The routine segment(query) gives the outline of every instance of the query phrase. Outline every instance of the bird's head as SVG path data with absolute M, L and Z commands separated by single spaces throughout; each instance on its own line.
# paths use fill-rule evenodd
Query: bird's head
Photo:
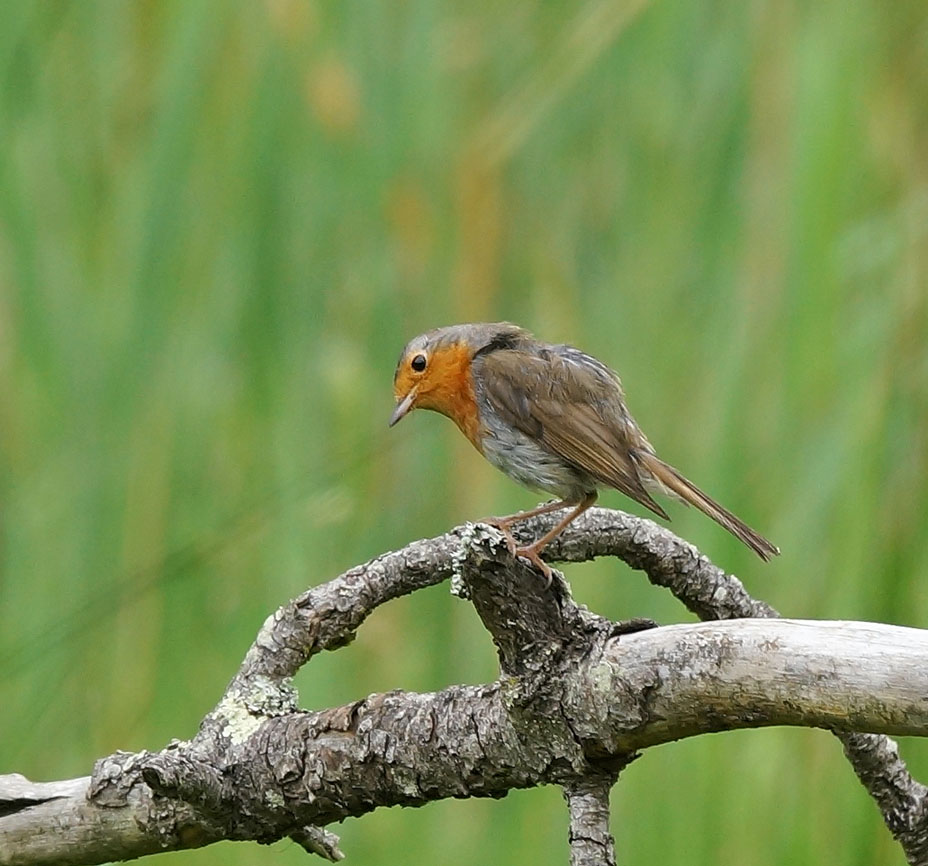
M 454 325 L 426 332 L 410 340 L 401 354 L 394 376 L 394 393 L 396 404 L 388 425 L 393 426 L 412 410 L 418 408 L 431 409 L 449 417 L 465 430 L 464 423 L 475 411 L 473 386 L 471 376 L 471 363 L 477 354 L 497 348 L 509 348 L 530 335 L 514 324 L 504 322 Z

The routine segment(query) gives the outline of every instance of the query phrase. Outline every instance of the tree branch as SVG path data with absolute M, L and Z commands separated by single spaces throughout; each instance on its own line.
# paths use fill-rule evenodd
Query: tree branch
M 775 724 L 817 725 L 843 732 L 858 730 L 921 734 L 928 732 L 928 714 L 921 698 L 928 688 L 928 632 L 871 624 L 737 621 L 654 628 L 647 621 L 616 625 L 576 605 L 561 578 L 547 592 L 538 573 L 509 554 L 499 533 L 489 527 L 469 525 L 374 560 L 302 595 L 269 617 L 223 697 L 190 742 L 175 742 L 161 752 L 113 755 L 97 763 L 91 782 L 74 779 L 70 788 L 51 789 L 0 776 L 0 864 L 93 863 L 206 844 L 219 838 L 270 841 L 289 836 L 308 850 L 337 859 L 337 839 L 320 827 L 388 805 L 419 805 L 444 797 L 503 796 L 511 789 L 552 783 L 563 786 L 571 813 L 572 858 L 579 864 L 609 856 L 608 788 L 638 748 L 707 731 Z M 316 652 L 346 645 L 370 611 L 381 603 L 449 577 L 472 601 L 498 648 L 502 679 L 483 686 L 455 686 L 433 694 L 391 692 L 319 712 L 299 711 L 289 677 Z M 776 615 L 687 544 L 649 521 L 594 508 L 551 547 L 549 556 L 575 560 L 618 554 L 705 617 Z M 841 733 L 851 760 L 912 863 L 925 863 L 925 789 L 910 779 L 891 741 L 884 737 Z M 551 522 L 539 519 L 527 532 L 538 532 Z
M 569 838 L 571 852 L 570 859 L 571 866 L 616 866 L 615 840 L 609 831 L 609 793 L 618 776 L 609 773 L 598 775 L 591 773 L 586 777 L 563 787 L 570 815 Z
M 750 596 L 737 578 L 724 572 L 699 553 L 697 549 L 658 524 L 619 512 L 594 507 L 573 524 L 574 531 L 561 535 L 547 550 L 546 556 L 558 561 L 584 561 L 606 555 L 619 556 L 632 567 L 643 571 L 654 585 L 669 589 L 689 610 L 704 620 L 755 617 L 767 618 L 780 616 L 773 607 Z M 885 824 L 902 847 L 910 864 L 928 864 L 928 788 L 913 780 L 898 755 L 898 744 L 884 736 L 858 733 L 835 732 L 859 779 L 879 807 Z M 527 540 L 551 525 L 550 518 L 537 518 L 518 527 Z

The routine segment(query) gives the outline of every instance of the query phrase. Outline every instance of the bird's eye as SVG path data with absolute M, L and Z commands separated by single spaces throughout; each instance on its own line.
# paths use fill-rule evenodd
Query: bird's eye
M 411 366 L 414 371 L 421 372 L 426 368 L 427 360 L 423 354 L 416 354 L 411 361 Z

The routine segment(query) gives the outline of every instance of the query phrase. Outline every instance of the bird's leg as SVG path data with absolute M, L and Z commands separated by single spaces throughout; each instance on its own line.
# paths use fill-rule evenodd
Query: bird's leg
M 510 552 L 515 555 L 517 544 L 510 530 L 511 526 L 526 519 L 565 508 L 570 504 L 562 499 L 525 511 L 520 512 L 504 517 L 493 517 L 484 519 L 478 522 L 487 524 L 496 528 L 504 535 Z
M 550 530 L 530 545 L 516 549 L 513 554 L 527 559 L 535 565 L 544 575 L 547 581 L 546 588 L 550 586 L 552 578 L 552 572 L 550 568 L 540 557 L 540 552 L 573 521 L 594 504 L 597 498 L 597 492 L 593 491 L 585 496 L 568 515 L 559 522 Z M 558 502 L 559 506 L 564 504 Z M 554 509 L 549 507 L 549 511 Z
M 528 551 L 538 555 L 543 548 L 562 532 L 566 527 L 596 502 L 598 494 L 594 491 L 585 495 L 579 504 L 565 517 L 550 530 L 530 545 L 518 550 L 517 554 L 530 558 Z M 557 503 L 560 508 L 566 503 Z M 541 510 L 535 513 L 546 513 Z M 546 508 L 548 512 L 554 508 Z

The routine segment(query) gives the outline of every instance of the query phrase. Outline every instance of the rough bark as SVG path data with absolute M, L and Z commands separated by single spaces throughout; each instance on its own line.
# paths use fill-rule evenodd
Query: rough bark
M 571 855 L 570 866 L 616 866 L 615 840 L 609 830 L 610 809 L 609 796 L 618 775 L 611 773 L 596 774 L 592 772 L 583 778 L 564 786 L 564 795 L 567 802 L 570 816 L 569 837 Z
M 727 574 L 701 555 L 696 548 L 650 520 L 637 521 L 627 515 L 602 509 L 590 509 L 577 523 L 574 532 L 557 539 L 548 554 L 561 561 L 584 561 L 604 555 L 617 555 L 632 567 L 642 570 L 653 584 L 669 589 L 687 608 L 703 620 L 751 617 L 770 618 L 780 616 L 772 606 L 752 598 L 735 576 Z M 859 779 L 878 806 L 885 824 L 902 847 L 908 862 L 920 866 L 928 865 L 928 788 L 913 779 L 898 754 L 898 744 L 884 736 L 862 733 L 835 732 Z M 536 525 L 526 524 L 520 530 L 530 536 L 548 524 L 537 520 Z
M 911 779 L 891 739 L 861 732 L 926 734 L 928 714 L 922 698 L 928 687 L 928 632 L 868 624 L 736 621 L 653 628 L 651 622 L 612 623 L 575 604 L 561 578 L 547 590 L 536 572 L 509 554 L 497 531 L 469 525 L 376 559 L 300 596 L 269 617 L 218 705 L 205 717 L 196 736 L 155 753 L 117 754 L 98 761 L 91 778 L 35 786 L 20 777 L 0 777 L 0 864 L 96 863 L 170 849 L 194 847 L 222 838 L 270 841 L 289 836 L 308 850 L 333 860 L 342 856 L 326 825 L 388 805 L 419 805 L 444 797 L 502 796 L 514 788 L 556 783 L 564 788 L 570 813 L 572 863 L 615 862 L 608 822 L 608 789 L 638 748 L 707 731 L 775 724 L 817 725 L 837 731 L 852 764 L 912 863 L 926 863 L 926 789 Z M 317 652 L 344 646 L 377 605 L 450 577 L 457 592 L 470 597 L 499 651 L 501 678 L 483 686 L 454 686 L 433 694 L 391 692 L 315 713 L 300 710 L 289 678 Z M 652 522 L 593 508 L 548 550 L 548 558 L 575 561 L 605 554 L 622 557 L 706 620 L 777 616 L 773 608 L 751 599 L 737 579 L 725 574 L 687 544 Z M 556 515 L 539 519 L 522 528 L 531 537 L 549 527 Z

